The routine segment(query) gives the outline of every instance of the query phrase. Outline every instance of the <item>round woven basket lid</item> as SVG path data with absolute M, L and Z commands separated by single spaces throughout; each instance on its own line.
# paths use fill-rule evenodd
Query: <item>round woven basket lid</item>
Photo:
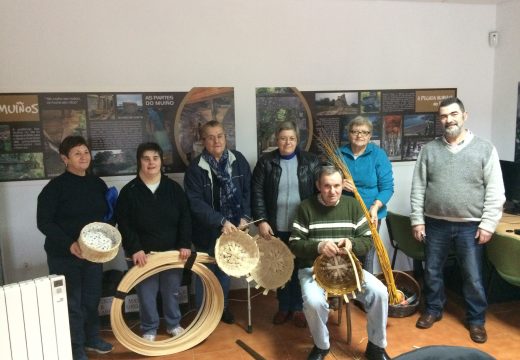
M 94 222 L 84 226 L 80 233 L 80 236 L 78 241 L 84 258 L 92 262 L 102 263 L 110 261 L 117 255 L 121 242 L 121 235 L 117 228 L 107 223 Z
M 347 254 L 340 254 L 330 257 L 323 255 L 318 256 L 314 263 L 313 268 L 315 279 L 319 286 L 323 288 L 328 293 L 334 295 L 345 295 L 359 290 L 357 280 L 359 280 L 359 284 L 363 284 L 363 274 L 361 264 L 354 254 L 350 253 L 351 257 Z M 357 271 L 357 279 L 354 269 L 354 267 Z
M 256 267 L 252 270 L 250 275 L 259 287 L 263 287 L 267 290 L 275 290 L 283 286 L 290 280 L 294 267 L 294 256 L 285 243 L 278 238 L 272 237 L 268 240 L 258 235 L 254 237 L 260 252 L 260 259 Z
M 250 235 L 242 231 L 235 231 L 228 234 L 223 234 L 217 239 L 215 249 L 215 258 L 218 265 L 226 274 L 236 277 L 240 277 L 248 274 L 257 264 L 259 260 L 259 250 L 257 244 Z

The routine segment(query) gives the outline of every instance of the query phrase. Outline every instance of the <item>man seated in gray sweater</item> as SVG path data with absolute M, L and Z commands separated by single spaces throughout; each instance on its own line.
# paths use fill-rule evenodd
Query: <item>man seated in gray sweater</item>
M 489 141 L 479 138 L 463 127 L 468 116 L 463 104 L 458 98 L 448 98 L 441 102 L 439 109 L 439 119 L 444 130 L 444 135 L 428 143 L 419 154 L 414 171 L 411 195 L 411 222 L 415 239 L 425 243 L 425 268 L 424 281 L 425 309 L 415 325 L 419 328 L 427 329 L 442 318 L 443 307 L 446 301 L 443 279 L 443 267 L 451 247 L 455 249 L 456 256 L 461 267 L 463 282 L 462 290 L 466 305 L 466 322 L 472 341 L 483 344 L 487 339 L 487 334 L 484 326 L 487 303 L 482 274 L 482 259 L 485 243 L 489 242 L 502 214 L 502 208 L 505 198 L 498 154 L 495 148 Z

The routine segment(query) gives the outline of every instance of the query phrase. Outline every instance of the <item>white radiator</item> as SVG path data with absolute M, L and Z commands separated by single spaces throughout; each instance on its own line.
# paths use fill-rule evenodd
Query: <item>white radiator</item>
M 68 315 L 65 280 L 64 276 L 49 276 L 7 285 L 0 287 L 0 359 L 5 360 L 71 360 L 72 356 Z

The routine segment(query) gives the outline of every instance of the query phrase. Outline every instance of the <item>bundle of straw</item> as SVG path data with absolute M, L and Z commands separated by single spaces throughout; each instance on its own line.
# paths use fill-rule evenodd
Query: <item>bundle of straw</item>
M 389 294 L 389 303 L 392 305 L 396 305 L 402 301 L 404 296 L 402 292 L 398 292 L 395 283 L 392 270 L 387 252 L 380 237 L 376 226 L 371 220 L 371 216 L 355 185 L 353 191 L 355 198 L 360 205 L 367 220 L 372 236 L 375 249 L 386 281 Z M 326 136 L 321 137 L 317 137 L 318 142 L 320 143 L 331 164 L 341 171 L 345 179 L 350 180 L 354 183 L 350 172 L 347 166 L 342 159 L 337 150 L 338 146 L 333 138 Z

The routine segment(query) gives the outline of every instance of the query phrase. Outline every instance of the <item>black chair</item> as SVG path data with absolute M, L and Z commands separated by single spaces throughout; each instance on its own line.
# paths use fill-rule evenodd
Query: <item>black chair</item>
M 407 256 L 413 259 L 413 266 L 415 279 L 422 277 L 423 271 L 422 263 L 425 258 L 424 244 L 415 239 L 412 234 L 412 229 L 410 217 L 394 213 L 389 211 L 386 218 L 386 222 L 391 244 L 394 249 L 391 266 L 393 270 L 394 268 L 398 250 L 400 250 Z

